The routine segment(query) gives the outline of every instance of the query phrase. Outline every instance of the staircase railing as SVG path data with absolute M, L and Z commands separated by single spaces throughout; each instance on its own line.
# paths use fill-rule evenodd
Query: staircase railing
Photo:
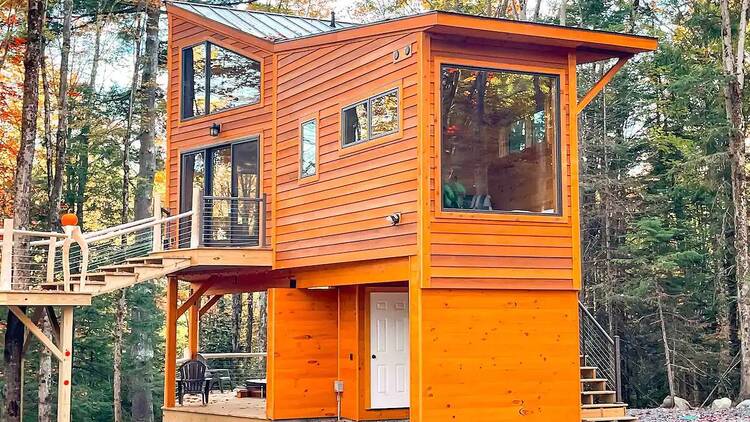
M 621 364 L 620 343 L 620 336 L 610 336 L 604 328 L 600 325 L 596 319 L 583 304 L 579 301 L 580 347 L 581 353 L 586 365 L 597 367 L 597 372 L 599 376 L 607 379 L 607 385 L 610 390 L 616 392 L 617 401 L 621 403 L 622 399 Z

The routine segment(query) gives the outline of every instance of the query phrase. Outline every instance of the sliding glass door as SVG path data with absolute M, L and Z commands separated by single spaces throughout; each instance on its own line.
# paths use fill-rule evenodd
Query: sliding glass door
M 239 245 L 258 245 L 259 190 L 258 139 L 251 139 L 190 152 L 182 155 L 182 170 L 180 196 L 180 213 L 192 209 L 192 190 L 194 186 L 202 190 L 203 242 L 206 246 Z

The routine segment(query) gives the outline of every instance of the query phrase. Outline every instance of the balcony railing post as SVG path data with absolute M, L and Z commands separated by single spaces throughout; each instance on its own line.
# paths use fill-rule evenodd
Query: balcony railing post
M 153 226 L 153 230 L 152 247 L 153 252 L 159 252 L 163 250 L 162 234 L 162 230 L 161 223 L 158 223 Z M 155 192 L 153 194 L 153 216 L 156 217 L 157 222 L 161 217 L 161 199 L 159 193 Z
M 263 193 L 262 197 L 262 201 L 260 203 L 258 220 L 259 222 L 259 247 L 266 247 L 266 216 L 267 198 L 267 194 Z
M 202 245 L 203 241 L 202 224 L 202 212 L 201 189 L 195 185 L 193 189 L 192 206 L 191 230 L 190 247 L 192 248 L 196 248 Z
M 619 336 L 614 336 L 614 346 L 615 368 L 615 374 L 616 394 L 617 402 L 622 402 L 622 392 L 621 361 L 620 338 Z
M 7 291 L 12 290 L 12 272 L 13 250 L 14 221 L 11 217 L 4 219 L 2 249 L 2 261 L 0 264 L 0 290 Z

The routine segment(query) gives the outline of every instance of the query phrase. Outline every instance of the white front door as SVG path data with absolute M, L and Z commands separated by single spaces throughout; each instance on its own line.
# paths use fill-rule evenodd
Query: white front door
M 409 408 L 409 325 L 408 292 L 372 292 L 370 298 L 370 306 L 371 400 L 370 407 L 374 409 L 401 408 Z

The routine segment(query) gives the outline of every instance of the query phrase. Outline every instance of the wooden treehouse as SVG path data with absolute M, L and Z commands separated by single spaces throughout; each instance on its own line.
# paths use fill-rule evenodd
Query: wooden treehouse
M 164 276 L 168 279 L 164 421 L 171 422 L 225 422 L 314 419 L 442 421 L 630 421 L 620 395 L 618 345 L 577 302 L 581 282 L 577 116 L 633 54 L 655 50 L 657 40 L 637 36 L 440 12 L 431 12 L 363 25 L 168 1 L 168 194 L 163 205 L 156 197 L 153 217 L 90 234 L 68 225 L 63 233 L 38 233 L 13 228 L 12 221 L 5 221 L 0 299 L 60 359 L 59 421 L 69 421 L 73 307 L 89 305 L 93 296 Z M 262 387 L 262 397 L 181 406 L 176 404 L 177 362 L 198 357 L 200 317 L 224 294 L 267 291 L 268 338 L 264 374 L 247 383 Z M 577 65 L 604 60 L 616 62 L 600 81 L 579 95 L 576 79 Z M 63 311 L 54 338 L 47 338 L 34 324 L 40 312 L 26 314 L 26 307 Z M 189 322 L 188 352 L 177 351 L 176 320 L 186 314 Z M 192 296 L 178 304 L 179 282 L 190 283 Z

